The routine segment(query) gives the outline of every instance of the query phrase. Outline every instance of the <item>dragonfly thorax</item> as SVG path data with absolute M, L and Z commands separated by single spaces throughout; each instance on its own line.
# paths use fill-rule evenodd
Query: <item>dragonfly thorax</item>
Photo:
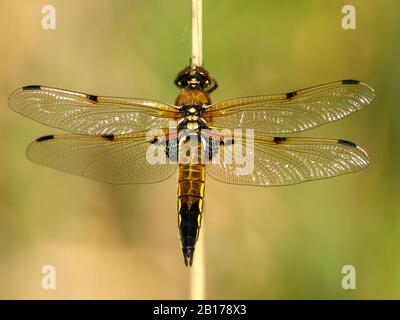
M 197 105 L 182 105 L 180 108 L 181 115 L 184 117 L 191 116 L 196 116 L 200 117 L 203 115 L 205 108 L 205 106 L 201 104 Z
M 191 131 L 199 131 L 203 129 L 208 129 L 208 125 L 206 121 L 201 117 L 196 115 L 190 115 L 181 119 L 178 123 L 177 129 L 180 131 L 185 129 Z

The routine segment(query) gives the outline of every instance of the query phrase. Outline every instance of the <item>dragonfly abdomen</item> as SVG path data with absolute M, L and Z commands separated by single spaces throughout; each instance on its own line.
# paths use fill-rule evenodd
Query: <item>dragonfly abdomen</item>
M 193 256 L 195 245 L 199 235 L 203 210 L 203 205 L 205 182 L 205 166 L 202 164 L 179 164 L 178 183 L 178 221 L 179 231 L 185 263 L 188 266 L 192 265 Z

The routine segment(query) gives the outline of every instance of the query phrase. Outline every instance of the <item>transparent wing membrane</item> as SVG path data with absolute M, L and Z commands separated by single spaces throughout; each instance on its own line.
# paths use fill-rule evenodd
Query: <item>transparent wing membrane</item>
M 361 148 L 350 142 L 342 140 L 309 139 L 297 138 L 286 138 L 262 137 L 258 136 L 254 140 L 254 150 L 249 154 L 250 158 L 254 157 L 254 166 L 252 172 L 247 175 L 237 175 L 246 166 L 235 161 L 235 157 L 244 157 L 248 143 L 234 140 L 232 144 L 220 146 L 217 157 L 224 159 L 224 153 L 232 153 L 232 164 L 222 162 L 207 165 L 207 172 L 209 176 L 224 183 L 245 185 L 264 186 L 278 186 L 295 184 L 313 180 L 332 177 L 357 171 L 366 167 L 369 162 L 367 153 Z
M 172 176 L 176 169 L 176 164 L 167 161 L 165 164 L 153 164 L 149 163 L 146 157 L 146 153 L 151 143 L 146 140 L 146 134 L 133 134 L 124 136 L 111 136 L 113 135 L 95 137 L 76 135 L 70 135 L 48 136 L 40 138 L 33 142 L 27 149 L 27 155 L 29 159 L 35 163 L 59 170 L 68 173 L 86 177 L 97 181 L 118 184 L 129 184 L 152 183 L 160 182 Z
M 179 116 L 179 111 L 177 107 L 149 100 L 97 96 L 65 90 L 40 86 L 27 86 L 12 93 L 9 98 L 8 103 L 11 108 L 17 112 L 44 124 L 77 134 L 98 135 L 114 134 L 119 135 L 145 131 L 154 128 L 168 128 L 171 120 Z
M 235 157 L 245 161 L 250 143 L 244 139 L 219 140 L 218 135 L 206 137 L 205 146 L 217 136 L 217 141 L 210 150 L 205 149 L 205 153 L 212 160 L 218 157 L 220 162 L 207 164 L 207 175 L 222 182 L 234 184 L 266 186 L 288 185 L 345 174 L 365 168 L 368 164 L 368 157 L 365 151 L 351 142 L 335 140 L 272 137 L 267 134 L 280 134 L 307 130 L 342 118 L 363 108 L 374 100 L 375 94 L 373 88 L 356 80 L 345 80 L 278 95 L 258 96 L 228 100 L 208 106 L 199 115 L 210 129 L 255 129 L 254 147 L 250 154 L 254 160 L 251 174 L 244 174 L 242 169 L 246 164 L 235 161 Z M 175 172 L 177 164 L 172 161 L 152 163 L 146 158 L 150 145 L 156 145 L 172 160 L 178 156 L 178 139 L 176 133 L 169 135 L 166 128 L 174 128 L 178 120 L 192 126 L 199 125 L 194 114 L 199 106 L 187 110 L 188 116 L 179 107 L 148 100 L 98 96 L 41 86 L 27 86 L 12 93 L 8 99 L 9 106 L 17 112 L 44 124 L 73 133 L 69 135 L 50 136 L 39 138 L 28 147 L 27 155 L 33 162 L 66 172 L 105 182 L 119 184 L 154 183 L 165 180 Z M 146 133 L 155 129 L 162 130 L 161 134 L 152 141 L 146 140 Z M 225 162 L 225 156 L 228 152 L 233 156 L 233 162 Z
M 276 95 L 258 96 L 228 100 L 210 106 L 206 109 L 205 116 L 210 118 L 211 126 L 217 128 L 250 128 L 260 133 L 267 134 L 278 134 L 295 132 L 307 130 L 323 124 L 338 120 L 363 108 L 374 100 L 375 94 L 374 90 L 367 85 L 355 80 L 345 80 L 296 91 L 285 94 Z

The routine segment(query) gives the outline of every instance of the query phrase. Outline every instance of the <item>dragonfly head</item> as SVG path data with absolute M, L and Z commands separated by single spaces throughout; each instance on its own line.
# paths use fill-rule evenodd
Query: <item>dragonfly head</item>
M 177 87 L 188 90 L 192 89 L 202 90 L 207 92 L 211 92 L 216 89 L 217 85 L 216 81 L 211 77 L 207 70 L 201 67 L 197 66 L 189 66 L 182 70 L 177 76 L 175 80 L 175 83 Z

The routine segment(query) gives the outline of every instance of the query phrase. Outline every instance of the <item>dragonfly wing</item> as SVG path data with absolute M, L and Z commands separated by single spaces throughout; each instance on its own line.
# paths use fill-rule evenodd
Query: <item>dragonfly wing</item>
M 365 107 L 372 102 L 375 96 L 375 92 L 370 86 L 355 80 L 344 80 L 284 94 L 251 97 L 229 100 L 209 106 L 206 110 L 205 117 L 209 117 L 211 126 L 217 128 L 240 128 L 244 129 L 248 128 L 264 134 L 278 134 L 295 132 L 307 130 L 323 124 L 338 120 Z
M 133 134 L 125 136 L 89 136 L 66 134 L 67 135 L 46 136 L 38 139 L 31 144 L 27 150 L 27 155 L 30 160 L 37 164 L 53 168 L 68 173 L 86 177 L 97 181 L 118 184 L 129 184 L 152 183 L 160 182 L 170 177 L 176 171 L 176 165 L 166 158 L 166 164 L 149 162 L 146 155 L 149 149 L 153 144 L 147 140 L 145 134 Z M 167 154 L 168 148 L 161 151 Z
M 77 92 L 41 86 L 26 86 L 12 93 L 9 98 L 8 103 L 13 110 L 34 120 L 53 127 L 77 134 L 102 135 L 115 134 L 115 135 L 146 131 L 155 128 L 169 128 L 171 118 L 178 117 L 180 111 L 177 107 L 150 100 L 96 96 Z
M 244 142 L 233 140 L 233 144 L 221 146 L 216 157 L 217 161 L 208 165 L 207 170 L 208 175 L 219 181 L 231 184 L 265 186 L 279 186 L 295 184 L 313 180 L 327 178 L 354 172 L 364 168 L 369 164 L 368 154 L 361 148 L 350 142 L 342 140 L 309 139 L 305 138 L 280 138 L 255 136 L 253 143 Z M 225 154 L 231 154 L 231 163 L 225 162 Z M 246 159 L 248 164 L 242 163 L 236 159 Z M 252 158 L 255 165 L 251 166 Z

